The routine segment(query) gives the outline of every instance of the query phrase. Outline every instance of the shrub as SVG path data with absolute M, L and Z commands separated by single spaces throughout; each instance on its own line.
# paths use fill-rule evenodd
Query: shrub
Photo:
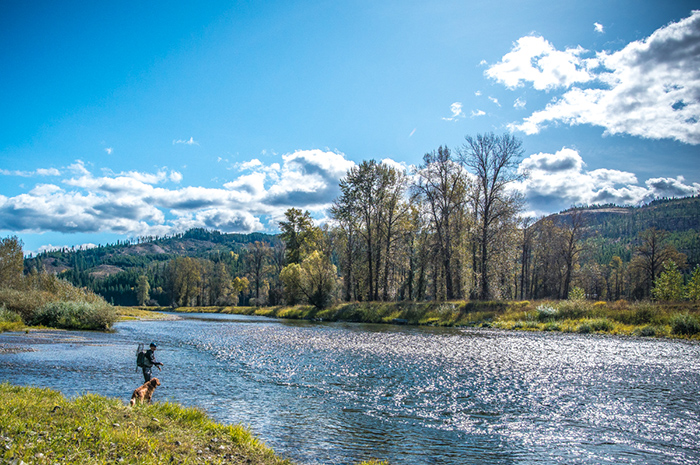
M 20 316 L 15 312 L 8 310 L 3 306 L 0 306 L 0 332 L 7 331 L 15 331 L 20 330 L 23 326 L 23 322 Z
M 45 305 L 37 311 L 33 318 L 29 323 L 33 325 L 40 325 L 57 328 L 68 329 L 93 330 L 108 330 L 117 319 L 117 315 L 113 307 L 106 304 L 96 304 L 84 302 L 52 302 Z
M 695 317 L 685 313 L 686 314 L 675 315 L 671 320 L 671 326 L 672 334 L 679 335 L 687 335 L 691 336 L 700 333 L 700 321 Z
M 593 330 L 590 324 L 586 323 L 583 323 L 578 326 L 577 331 L 578 333 L 585 334 L 591 333 Z
M 636 335 L 644 337 L 653 337 L 657 335 L 658 329 L 656 326 L 648 325 L 641 328 L 636 331 L 635 332 Z
M 610 331 L 614 328 L 614 324 L 608 320 L 604 318 L 599 319 L 591 320 L 590 324 L 593 331 L 606 331 L 604 332 Z
M 545 321 L 553 319 L 558 315 L 558 310 L 552 306 L 543 304 L 536 308 L 537 314 L 537 319 L 540 321 Z

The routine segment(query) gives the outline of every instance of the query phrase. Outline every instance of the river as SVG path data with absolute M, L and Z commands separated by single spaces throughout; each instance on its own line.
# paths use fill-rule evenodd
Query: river
M 136 343 L 158 342 L 157 358 L 165 364 L 154 399 L 202 408 L 220 423 L 243 423 L 281 455 L 302 464 L 349 464 L 376 457 L 394 464 L 603 464 L 696 464 L 700 462 L 700 344 L 680 341 L 588 335 L 290 321 L 236 315 L 188 314 L 182 320 L 118 322 L 114 333 L 56 331 L 0 334 L 0 381 L 54 388 L 71 397 L 89 392 L 128 400 L 132 390 L 144 381 L 135 368 Z

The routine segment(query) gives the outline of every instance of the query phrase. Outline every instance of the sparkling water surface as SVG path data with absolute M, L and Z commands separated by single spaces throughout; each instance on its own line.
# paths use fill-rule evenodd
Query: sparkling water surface
M 550 463 L 575 464 L 625 463 L 648 464 L 700 464 L 700 345 L 694 342 L 587 335 L 287 321 L 235 315 L 189 314 L 179 321 L 119 322 L 114 333 L 52 331 L 0 334 L 0 380 L 17 384 L 51 387 L 71 397 L 90 392 L 120 398 L 127 402 L 133 389 L 144 381 L 135 368 L 135 348 L 138 343 L 158 342 L 157 358 L 166 364 L 162 372 L 153 371 L 162 382 L 153 399 L 200 407 L 220 422 L 245 424 L 279 454 L 303 464 L 349 464 L 376 457 L 394 464 L 511 464 Z

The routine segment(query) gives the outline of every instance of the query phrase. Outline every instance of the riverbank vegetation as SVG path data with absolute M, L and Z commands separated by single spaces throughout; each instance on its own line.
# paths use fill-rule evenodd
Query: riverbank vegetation
M 120 400 L 89 394 L 70 400 L 55 391 L 40 388 L 20 387 L 2 384 L 0 389 L 0 439 L 3 447 L 0 451 L 3 463 L 57 463 L 71 464 L 104 463 L 154 464 L 191 463 L 292 464 L 276 455 L 242 426 L 226 426 L 215 423 L 201 411 L 172 404 L 158 402 L 133 408 L 128 407 Z
M 9 237 L 0 240 L 0 330 L 19 330 L 25 325 L 70 329 L 95 330 L 109 330 L 117 318 L 116 310 L 100 296 L 89 290 L 77 287 L 53 274 L 32 269 L 27 275 L 23 273 L 24 266 L 21 241 L 16 237 Z
M 117 463 L 146 465 L 165 464 L 233 464 L 292 465 L 291 461 L 279 457 L 242 425 L 224 425 L 214 422 L 201 410 L 183 407 L 169 402 L 128 407 L 121 400 L 88 394 L 70 400 L 54 390 L 31 387 L 21 387 L 3 383 L 0 388 L 0 463 L 57 463 L 66 464 Z M 370 461 L 359 465 L 387 465 L 382 462 Z
M 322 309 L 312 305 L 261 307 L 181 307 L 173 310 L 181 312 L 200 312 L 242 314 L 280 318 L 335 322 L 339 321 L 368 323 L 421 325 L 455 327 L 495 328 L 508 330 L 551 331 L 574 333 L 590 333 L 650 337 L 682 338 L 700 340 L 700 304 L 687 302 L 681 303 L 629 302 L 622 300 L 612 302 L 580 300 L 561 301 L 462 301 L 440 302 L 367 302 L 343 303 Z M 170 311 L 174 309 L 161 308 Z

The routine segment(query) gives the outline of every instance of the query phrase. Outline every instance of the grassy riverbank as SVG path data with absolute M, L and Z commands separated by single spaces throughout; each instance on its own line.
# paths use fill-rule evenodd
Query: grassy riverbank
M 541 301 L 537 302 L 521 301 L 460 301 L 456 302 L 389 302 L 345 303 L 321 310 L 311 306 L 276 307 L 182 307 L 175 310 L 181 312 L 214 312 L 266 316 L 279 318 L 397 324 L 496 328 L 512 330 L 573 332 L 578 333 L 599 333 L 634 336 L 683 338 L 700 340 L 700 303 L 667 303 L 645 302 Z
M 89 394 L 71 400 L 50 389 L 13 386 L 3 382 L 0 389 L 0 463 L 48 464 L 52 463 L 73 464 L 114 463 L 137 464 L 196 464 L 200 463 L 225 464 L 293 464 L 288 460 L 282 459 L 241 425 L 225 426 L 214 422 L 200 410 L 182 407 L 171 403 L 159 403 L 128 407 L 122 401 Z M 365 465 L 379 465 L 379 462 L 365 462 Z
M 122 401 L 88 394 L 71 401 L 55 391 L 37 388 L 19 387 L 3 383 L 0 387 L 0 440 L 2 457 L 8 464 L 17 459 L 29 463 L 59 463 L 72 464 L 106 463 L 160 464 L 175 463 L 225 463 L 288 464 L 241 426 L 224 426 L 213 422 L 201 411 L 168 403 L 156 403 L 147 406 L 127 407 Z

